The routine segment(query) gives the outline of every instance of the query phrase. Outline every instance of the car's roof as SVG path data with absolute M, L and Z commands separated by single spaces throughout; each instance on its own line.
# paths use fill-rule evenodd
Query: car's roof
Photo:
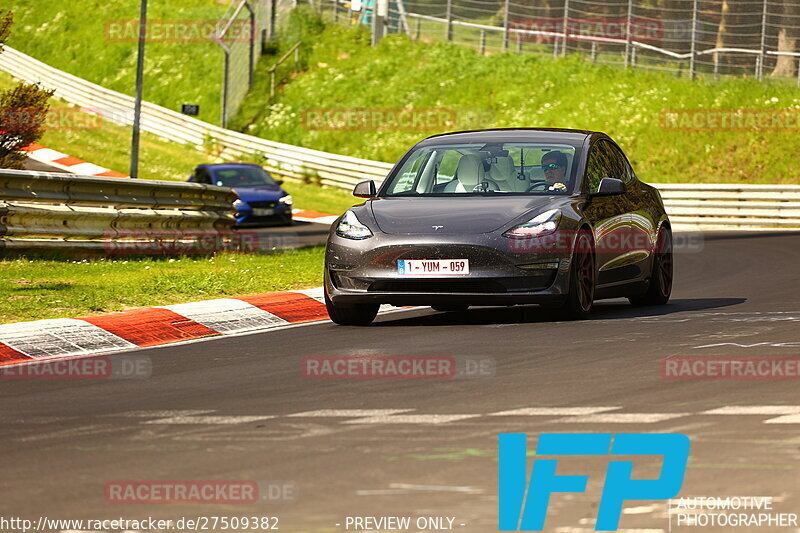
M 575 144 L 584 142 L 589 135 L 605 135 L 599 132 L 586 130 L 547 128 L 500 128 L 498 129 L 487 129 L 452 132 L 430 136 L 419 143 L 421 145 L 459 143 L 473 143 L 505 141 L 546 142 L 560 142 Z
M 226 169 L 232 169 L 244 167 L 253 167 L 264 168 L 259 165 L 251 163 L 210 163 L 208 164 L 201 164 L 197 166 L 198 168 L 217 169 L 225 170 Z

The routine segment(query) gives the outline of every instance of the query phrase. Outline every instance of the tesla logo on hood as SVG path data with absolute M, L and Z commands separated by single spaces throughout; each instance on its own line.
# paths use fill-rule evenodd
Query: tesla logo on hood
M 444 227 L 440 225 L 434 225 L 430 227 L 434 228 L 433 229 L 438 231 L 440 229 Z

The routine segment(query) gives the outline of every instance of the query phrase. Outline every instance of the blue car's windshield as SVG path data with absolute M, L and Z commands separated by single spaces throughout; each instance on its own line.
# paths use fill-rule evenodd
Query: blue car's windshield
M 237 168 L 219 169 L 213 170 L 213 180 L 216 185 L 234 188 L 238 187 L 273 186 L 278 185 L 267 171 L 259 167 L 235 167 Z
M 424 196 L 486 194 L 566 194 L 572 187 L 574 180 L 575 148 L 570 145 L 514 142 L 487 144 L 460 144 L 427 146 L 416 149 L 406 157 L 403 164 L 383 188 L 381 196 Z

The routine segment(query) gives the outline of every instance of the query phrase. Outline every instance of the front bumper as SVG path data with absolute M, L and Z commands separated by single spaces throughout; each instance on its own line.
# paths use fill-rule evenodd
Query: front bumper
M 564 300 L 568 292 L 570 254 L 537 252 L 533 253 L 521 250 L 517 243 L 499 235 L 489 234 L 467 235 L 394 235 L 378 234 L 371 238 L 360 241 L 344 239 L 333 234 L 329 238 L 325 264 L 325 288 L 333 303 L 371 303 L 397 305 L 508 305 L 532 303 L 556 303 Z M 463 276 L 400 276 L 396 265 L 399 259 L 469 259 L 471 274 Z
M 275 212 L 268 216 L 257 216 L 253 214 L 252 206 L 237 212 L 236 219 L 236 226 L 253 226 L 277 224 L 290 224 L 292 221 L 292 206 L 276 202 L 273 208 Z

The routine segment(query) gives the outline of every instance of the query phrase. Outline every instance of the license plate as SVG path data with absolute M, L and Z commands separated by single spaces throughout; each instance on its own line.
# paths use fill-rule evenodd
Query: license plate
M 446 259 L 442 260 L 398 260 L 398 275 L 418 276 L 431 275 L 469 275 L 469 261 L 465 259 Z
M 253 208 L 253 215 L 256 216 L 268 216 L 273 215 L 275 210 L 271 208 Z

